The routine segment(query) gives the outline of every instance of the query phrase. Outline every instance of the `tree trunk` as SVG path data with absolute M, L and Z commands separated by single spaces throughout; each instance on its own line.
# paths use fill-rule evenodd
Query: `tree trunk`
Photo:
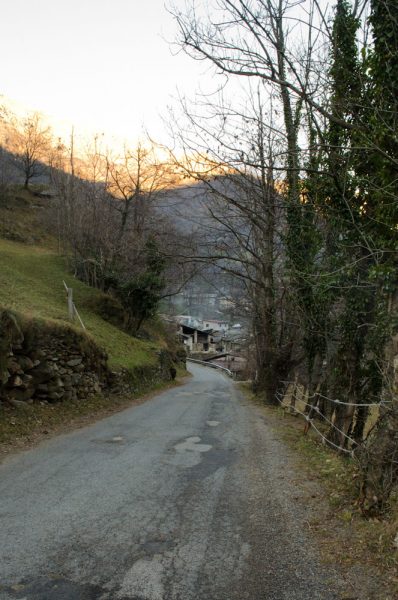
M 369 415 L 369 407 L 365 406 L 357 407 L 355 424 L 352 432 L 352 436 L 355 441 L 358 445 L 362 443 L 363 439 L 365 426 Z
M 277 376 L 273 367 L 274 359 L 269 354 L 265 353 L 263 363 L 258 370 L 258 375 L 254 385 L 254 391 L 257 392 L 264 393 L 265 403 L 269 405 L 279 405 L 278 393 L 280 390 L 280 385 Z
M 379 513 L 385 508 L 390 495 L 398 480 L 398 403 L 396 402 L 380 419 L 367 444 L 360 450 L 358 455 L 362 469 L 361 483 L 360 502 L 363 512 L 370 515 Z
M 333 448 L 337 447 L 343 451 L 348 445 L 348 436 L 351 428 L 355 410 L 354 404 L 345 404 L 343 405 L 337 405 L 334 412 L 333 419 L 333 424 L 328 431 L 327 438 Z

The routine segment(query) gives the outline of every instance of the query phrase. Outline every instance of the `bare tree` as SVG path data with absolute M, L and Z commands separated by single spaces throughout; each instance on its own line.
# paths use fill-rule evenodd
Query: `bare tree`
M 45 125 L 39 113 L 35 113 L 26 118 L 20 123 L 16 122 L 15 134 L 12 140 L 12 149 L 18 159 L 16 163 L 19 170 L 23 173 L 24 181 L 24 186 L 27 190 L 32 179 L 39 177 L 45 172 L 47 167 L 45 163 L 48 161 L 51 146 L 52 136 L 50 127 Z
M 220 122 L 202 127 L 202 137 L 191 138 L 191 153 L 199 148 L 205 155 L 211 139 L 211 160 L 241 174 L 251 180 L 252 198 L 257 198 L 248 211 L 248 205 L 239 209 L 251 223 L 257 267 L 256 276 L 262 283 L 254 288 L 252 309 L 258 335 L 258 374 L 259 386 L 267 390 L 267 402 L 276 403 L 275 392 L 299 358 L 297 339 L 301 326 L 313 327 L 313 321 L 292 320 L 294 302 L 296 314 L 301 310 L 296 301 L 303 292 L 304 281 L 300 273 L 306 252 L 306 238 L 302 230 L 308 227 L 307 209 L 302 207 L 302 171 L 312 145 L 303 122 L 307 109 L 320 107 L 324 115 L 322 98 L 324 83 L 315 63 L 321 51 L 322 38 L 316 1 L 305 5 L 287 0 L 222 0 L 210 5 L 205 16 L 190 3 L 185 11 L 173 10 L 180 32 L 179 44 L 194 59 L 210 61 L 226 79 L 225 92 L 237 80 L 241 80 L 249 99 L 245 107 L 236 99 L 233 106 L 217 107 Z M 250 141 L 246 135 L 252 104 L 256 104 L 254 132 Z M 198 106 L 188 108 L 185 103 L 184 110 L 197 124 Z M 225 136 L 227 122 L 232 129 L 238 117 L 243 126 Z M 201 107 L 214 101 L 201 98 Z M 234 235 L 238 236 L 238 222 L 235 218 Z M 247 247 L 241 263 L 247 262 Z M 214 152 L 218 142 L 222 150 Z M 279 238 L 278 244 L 275 239 L 277 230 Z
M 134 150 L 125 147 L 123 155 L 113 158 L 106 156 L 107 173 L 106 188 L 119 201 L 115 206 L 120 213 L 119 237 L 122 241 L 128 227 L 133 229 L 136 235 L 142 235 L 153 202 L 157 194 L 168 186 L 170 182 L 170 174 L 167 170 L 166 165 L 159 160 L 155 146 L 151 143 L 144 145 L 141 141 Z
M 256 388 L 264 392 L 268 403 L 276 403 L 278 393 L 292 367 L 300 358 L 297 351 L 299 330 L 292 322 L 293 308 L 286 265 L 286 250 L 284 242 L 287 228 L 287 201 L 278 190 L 278 173 L 283 170 L 285 135 L 276 128 L 278 117 L 271 104 L 268 109 L 264 109 L 264 98 L 261 88 L 250 90 L 246 103 L 235 107 L 221 97 L 201 100 L 200 106 L 182 102 L 185 119 L 179 114 L 173 125 L 176 136 L 176 147 L 183 148 L 183 157 L 177 151 L 172 154 L 178 173 L 183 172 L 188 180 L 197 182 L 198 209 L 202 203 L 202 217 L 198 221 L 199 241 L 191 260 L 212 265 L 215 272 L 226 273 L 242 282 L 245 293 L 245 302 L 241 296 L 237 301 L 246 305 L 252 318 L 254 353 L 256 357 Z M 186 249 L 181 256 L 186 260 L 190 258 Z
M 61 143 L 54 147 L 52 157 L 52 179 L 57 192 L 56 210 L 52 214 L 56 222 L 61 249 L 69 259 L 71 268 L 78 277 L 93 286 L 120 296 L 127 302 L 124 285 L 131 282 L 129 293 L 137 286 L 148 284 L 150 278 L 145 276 L 148 266 L 148 244 L 159 249 L 159 262 L 164 270 L 162 290 L 156 290 L 159 301 L 176 293 L 191 275 L 192 268 L 172 260 L 177 245 L 182 242 L 183 235 L 178 235 L 172 223 L 160 212 L 156 210 L 155 199 L 170 180 L 166 167 L 157 159 L 153 145 L 139 146 L 135 152 L 126 149 L 122 157 L 115 157 L 105 148 L 100 136 L 96 136 L 86 148 L 84 156 L 76 157 L 74 147 L 74 137 L 73 132 L 68 147 Z M 138 322 L 133 315 L 124 325 Z
M 0 192 L 2 196 L 6 196 L 9 190 L 9 187 L 12 180 L 12 162 L 11 157 L 7 149 L 10 147 L 10 121 L 12 117 L 9 110 L 5 106 L 0 106 Z

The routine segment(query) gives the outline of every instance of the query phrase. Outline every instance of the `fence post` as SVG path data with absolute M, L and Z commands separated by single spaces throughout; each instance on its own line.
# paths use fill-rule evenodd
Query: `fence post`
M 68 287 L 64 280 L 63 282 L 67 295 L 68 314 L 71 321 L 74 321 L 74 312 L 73 293 L 73 289 Z
M 68 312 L 69 318 L 72 322 L 75 320 L 75 316 L 77 317 L 83 329 L 87 329 L 86 328 L 82 320 L 73 300 L 73 289 L 68 287 L 64 280 L 63 282 L 67 295 Z

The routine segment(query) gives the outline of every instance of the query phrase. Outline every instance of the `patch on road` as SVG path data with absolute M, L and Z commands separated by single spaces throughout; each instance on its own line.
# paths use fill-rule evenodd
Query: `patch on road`
M 93 439 L 89 441 L 96 443 L 111 444 L 119 444 L 124 442 L 125 440 L 126 439 L 121 436 L 115 436 L 111 438 L 99 439 Z
M 17 585 L 8 587 L 4 586 L 0 586 L 0 598 L 5 591 L 8 598 L 19 600 L 95 600 L 103 597 L 105 590 L 95 585 L 77 583 L 72 581 L 57 577 L 49 579 L 44 577 L 28 582 L 24 581 Z
M 159 558 L 155 557 L 149 560 L 145 559 L 138 560 L 125 575 L 121 588 L 116 597 L 121 600 L 126 597 L 133 598 L 138 598 L 141 600 L 163 600 L 165 591 L 163 586 L 164 568 Z
M 184 442 L 175 445 L 174 447 L 177 452 L 197 452 L 202 453 L 207 452 L 211 450 L 212 446 L 208 444 L 200 444 L 201 438 L 196 436 L 187 438 Z

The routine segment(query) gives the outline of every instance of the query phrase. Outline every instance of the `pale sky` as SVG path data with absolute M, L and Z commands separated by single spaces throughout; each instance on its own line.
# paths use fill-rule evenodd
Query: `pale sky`
M 164 0 L 0 0 L 0 93 L 30 109 L 40 111 L 53 117 L 56 122 L 63 121 L 68 129 L 73 123 L 78 131 L 91 131 L 128 139 L 134 143 L 145 126 L 156 139 L 165 135 L 159 113 L 165 114 L 166 105 L 171 104 L 177 88 L 184 94 L 191 95 L 208 67 L 203 63 L 198 63 L 181 53 L 174 57 L 166 40 L 174 40 L 176 28 L 172 18 L 166 10 Z M 174 0 L 174 4 L 183 6 L 185 0 Z

